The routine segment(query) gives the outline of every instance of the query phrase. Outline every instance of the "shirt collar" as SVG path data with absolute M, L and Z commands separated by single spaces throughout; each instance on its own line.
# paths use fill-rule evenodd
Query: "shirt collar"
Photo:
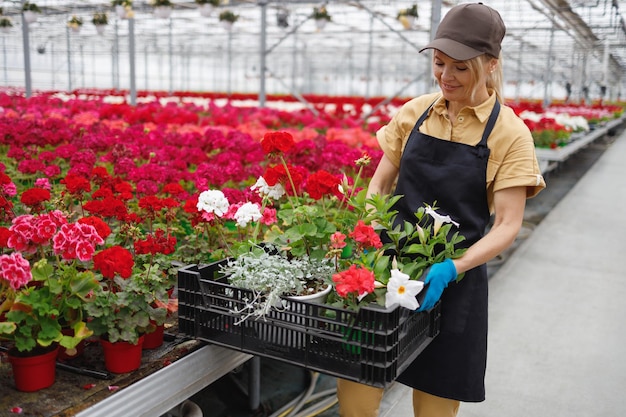
M 469 109 L 469 111 L 473 112 L 477 119 L 483 124 L 489 117 L 492 111 L 495 104 L 496 96 L 495 91 L 489 88 L 489 98 L 485 101 L 479 105 L 474 107 L 467 107 L 463 109 Z M 441 95 L 436 101 L 432 107 L 429 113 L 433 111 L 440 115 L 445 114 L 446 110 L 446 101 Z

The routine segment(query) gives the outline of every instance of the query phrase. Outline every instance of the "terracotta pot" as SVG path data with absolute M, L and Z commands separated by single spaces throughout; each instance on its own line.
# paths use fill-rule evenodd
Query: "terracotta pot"
M 160 325 L 155 325 L 156 329 L 152 332 L 144 335 L 143 349 L 153 349 L 159 347 L 163 344 L 164 338 L 164 324 Z
M 144 340 L 144 335 L 139 338 L 137 345 L 121 341 L 112 343 L 104 339 L 99 339 L 103 348 L 104 354 L 105 368 L 110 372 L 119 374 L 131 372 L 138 369 L 141 364 L 142 352 L 142 348 Z
M 56 344 L 54 347 L 47 350 L 43 350 L 41 354 L 30 355 L 12 350 L 9 351 L 8 357 L 12 367 L 14 380 L 16 389 L 23 392 L 34 392 L 49 387 L 54 384 L 56 376 L 56 360 L 59 348 Z

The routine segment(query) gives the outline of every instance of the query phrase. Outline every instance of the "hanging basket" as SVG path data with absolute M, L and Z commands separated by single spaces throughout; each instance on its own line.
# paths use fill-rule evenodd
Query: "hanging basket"
M 319 30 L 323 30 L 325 27 L 328 21 L 324 19 L 316 19 L 315 22 L 316 28 Z
M 116 5 L 115 7 L 115 11 L 117 15 L 120 19 L 122 19 L 126 18 L 126 10 L 124 6 L 120 5 Z
M 210 4 L 203 4 L 199 6 L 199 9 L 201 16 L 205 17 L 209 17 L 212 15 L 214 8 L 214 6 Z
M 33 23 L 37 21 L 38 19 L 38 13 L 28 10 L 23 12 L 24 18 L 27 23 Z
M 168 6 L 158 6 L 154 8 L 154 13 L 156 17 L 166 19 L 170 17 L 172 12 L 172 8 Z
M 235 23 L 228 21 L 222 20 L 221 22 L 220 20 L 220 24 L 225 30 L 229 31 L 232 30 L 233 24 Z

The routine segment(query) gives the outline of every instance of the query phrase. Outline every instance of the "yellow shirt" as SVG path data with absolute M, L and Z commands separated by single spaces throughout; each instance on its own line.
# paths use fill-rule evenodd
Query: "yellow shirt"
M 385 154 L 395 166 L 399 167 L 402 153 L 411 131 L 420 115 L 436 100 L 427 117 L 419 128 L 421 132 L 440 139 L 463 143 L 474 146 L 479 143 L 497 96 L 491 92 L 490 98 L 476 107 L 465 107 L 458 113 L 455 125 L 450 122 L 445 100 L 440 93 L 427 94 L 413 99 L 402 106 L 398 112 L 387 125 L 382 127 L 377 133 L 377 139 Z M 487 181 L 486 185 L 490 210 L 493 212 L 493 193 L 502 189 L 519 186 L 527 186 L 527 198 L 535 196 L 546 186 L 537 162 L 533 139 L 528 128 L 510 107 L 503 104 L 492 132 L 488 138 L 490 153 L 487 169 Z

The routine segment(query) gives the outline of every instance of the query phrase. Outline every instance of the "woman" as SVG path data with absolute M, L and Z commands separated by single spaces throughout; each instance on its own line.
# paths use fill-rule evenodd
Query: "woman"
M 398 381 L 413 388 L 413 404 L 415 417 L 447 417 L 456 415 L 461 401 L 479 402 L 485 399 L 484 382 L 487 346 L 487 278 L 486 263 L 512 244 L 522 224 L 526 199 L 535 195 L 546 186 L 539 170 L 532 137 L 527 127 L 502 100 L 502 67 L 499 58 L 506 27 L 497 11 L 481 3 L 455 5 L 446 15 L 439 26 L 434 40 L 425 47 L 433 52 L 433 72 L 441 91 L 416 98 L 403 106 L 389 124 L 376 133 L 384 154 L 369 185 L 368 194 L 395 194 L 403 195 L 396 207 L 400 220 L 414 220 L 413 213 L 425 203 L 436 204 L 438 211 L 459 223 L 460 233 L 465 236 L 468 249 L 462 257 L 433 265 L 425 279 L 428 286 L 420 310 L 430 309 L 440 298 L 442 306 L 441 332 L 416 360 L 398 377 Z M 336 383 L 341 417 L 376 417 L 384 390 L 340 379 Z M 484 234 L 493 212 L 495 218 L 489 232 Z M 460 282 L 454 281 L 459 273 L 466 273 Z

